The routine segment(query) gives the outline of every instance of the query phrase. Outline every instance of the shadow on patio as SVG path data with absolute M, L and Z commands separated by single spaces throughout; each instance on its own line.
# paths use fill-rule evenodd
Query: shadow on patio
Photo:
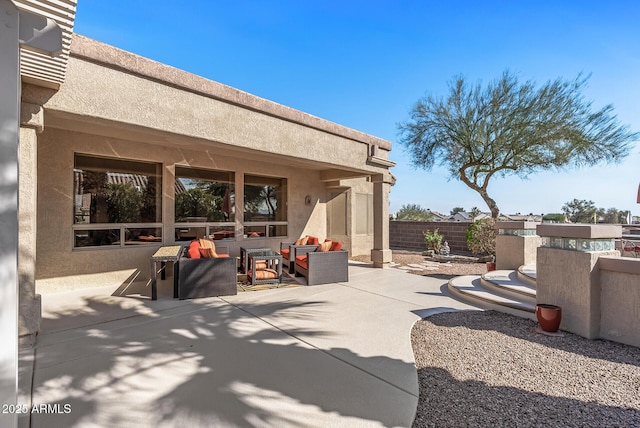
M 90 298 L 85 301 L 85 309 L 75 312 L 67 310 L 57 316 L 72 326 L 74 316 L 84 326 L 41 335 L 36 348 L 32 403 L 70 404 L 71 412 L 60 414 L 32 414 L 32 426 L 76 426 L 86 424 L 101 426 L 275 426 L 376 425 L 391 426 L 405 423 L 402 418 L 413 413 L 415 401 L 405 399 L 408 393 L 351 363 L 360 359 L 370 365 L 384 365 L 406 370 L 408 363 L 386 357 L 361 357 L 346 349 L 319 350 L 296 337 L 315 337 L 332 335 L 329 331 L 289 328 L 284 332 L 265 320 L 251 315 L 252 307 L 244 303 L 241 309 L 216 298 L 181 302 L 163 310 L 153 310 L 153 302 L 137 307 L 119 307 L 119 318 L 105 322 L 101 314 L 114 310 L 111 302 Z M 330 316 L 329 308 L 322 299 L 301 304 L 283 303 L 259 304 L 259 312 L 270 317 L 286 316 L 288 320 L 303 319 L 312 316 Z M 43 320 L 43 325 L 57 321 L 53 318 Z

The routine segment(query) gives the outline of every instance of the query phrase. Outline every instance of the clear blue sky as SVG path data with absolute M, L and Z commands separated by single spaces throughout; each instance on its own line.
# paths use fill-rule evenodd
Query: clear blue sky
M 398 180 L 391 193 L 391 213 L 408 203 L 447 213 L 454 207 L 489 209 L 476 193 L 438 168 L 431 171 L 415 170 L 398 139 L 397 124 L 407 119 L 410 107 L 424 94 L 446 95 L 449 79 L 461 73 L 473 82 L 494 80 L 507 68 L 522 78 L 542 83 L 558 77 L 573 79 L 580 73 L 592 74 L 584 95 L 597 108 L 612 103 L 619 120 L 640 132 L 640 2 L 633 0 L 570 1 L 548 0 L 463 1 L 257 0 L 242 1 L 202 0 L 79 0 L 75 28 L 77 33 L 385 139 L 394 143 L 390 158 L 398 164 L 392 170 Z M 563 204 L 575 198 L 592 200 L 597 207 L 631 210 L 634 215 L 640 214 L 636 196 L 640 175 L 640 143 L 623 164 L 532 175 L 526 181 L 515 177 L 495 179 L 488 189 L 504 213 L 559 213 Z

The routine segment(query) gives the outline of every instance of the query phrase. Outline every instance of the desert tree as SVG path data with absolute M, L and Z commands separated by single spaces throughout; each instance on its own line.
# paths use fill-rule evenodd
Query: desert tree
M 423 208 L 418 204 L 404 204 L 401 208 L 396 214 L 396 220 L 415 221 L 432 221 L 434 217 L 433 213 L 427 209 Z
M 572 201 L 567 202 L 563 205 L 562 210 L 566 217 L 573 223 L 595 223 L 598 214 L 598 210 L 593 201 L 573 199 Z
M 462 213 L 466 211 L 465 210 L 463 207 L 455 207 L 450 211 L 450 215 L 454 215 L 458 213 Z
M 520 82 L 514 74 L 506 70 L 501 77 L 483 87 L 481 83 L 471 85 L 461 76 L 450 81 L 448 97 L 426 96 L 417 101 L 410 111 L 410 119 L 399 124 L 400 142 L 410 154 L 412 165 L 428 170 L 437 164 L 446 167 L 451 177 L 460 180 L 482 196 L 495 219 L 499 214 L 499 207 L 487 190 L 492 177 L 514 174 L 522 178 L 539 171 L 583 166 L 622 161 L 639 135 L 619 123 L 611 104 L 595 111 L 582 94 L 588 79 L 580 75 L 574 80 L 555 79 L 539 87 L 532 81 Z

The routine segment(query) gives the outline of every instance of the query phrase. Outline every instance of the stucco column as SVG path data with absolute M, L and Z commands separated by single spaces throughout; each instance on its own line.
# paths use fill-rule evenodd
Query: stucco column
M 496 223 L 498 230 L 498 234 L 496 238 L 496 268 L 500 270 L 513 270 L 525 265 L 536 264 L 537 249 L 540 244 L 540 239 L 536 232 L 537 222 L 515 221 L 501 221 Z
M 371 257 L 374 267 L 381 268 L 387 268 L 392 259 L 392 253 L 389 247 L 389 193 L 392 182 L 392 177 L 388 174 L 379 174 L 372 177 L 374 191 L 373 195 L 374 239 L 374 245 L 371 251 Z
M 19 235 L 18 256 L 19 294 L 19 334 L 21 345 L 32 345 L 35 341 L 35 336 L 40 329 L 41 317 L 41 296 L 36 293 L 35 281 L 36 273 L 37 202 L 37 134 L 42 132 L 44 124 L 43 110 L 41 106 L 22 102 L 20 121 L 19 166 L 19 191 L 18 195 L 19 215 L 18 231 Z
M 615 250 L 614 240 L 622 235 L 622 226 L 608 225 L 564 225 L 542 224 L 537 227 L 537 233 L 541 238 L 542 246 L 538 248 L 536 269 L 537 303 L 559 305 L 562 309 L 562 320 L 560 328 L 590 339 L 598 338 L 601 313 L 601 291 L 599 269 L 597 265 L 599 257 L 607 255 L 619 256 L 619 252 Z
M 164 245 L 170 245 L 175 243 L 175 164 L 171 164 L 167 165 L 163 165 L 162 178 L 162 190 L 163 194 L 162 203 L 162 227 L 163 241 Z

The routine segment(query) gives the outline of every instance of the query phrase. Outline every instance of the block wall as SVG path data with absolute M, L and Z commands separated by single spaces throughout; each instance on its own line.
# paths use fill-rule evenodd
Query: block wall
M 390 221 L 389 234 L 389 244 L 391 249 L 398 249 L 422 251 L 426 251 L 423 235 L 423 231 L 430 230 L 439 229 L 439 233 L 444 235 L 443 240 L 448 242 L 450 248 L 452 253 L 461 255 L 470 253 L 467 246 L 466 239 L 466 231 L 471 222 L 435 222 L 413 221 Z

